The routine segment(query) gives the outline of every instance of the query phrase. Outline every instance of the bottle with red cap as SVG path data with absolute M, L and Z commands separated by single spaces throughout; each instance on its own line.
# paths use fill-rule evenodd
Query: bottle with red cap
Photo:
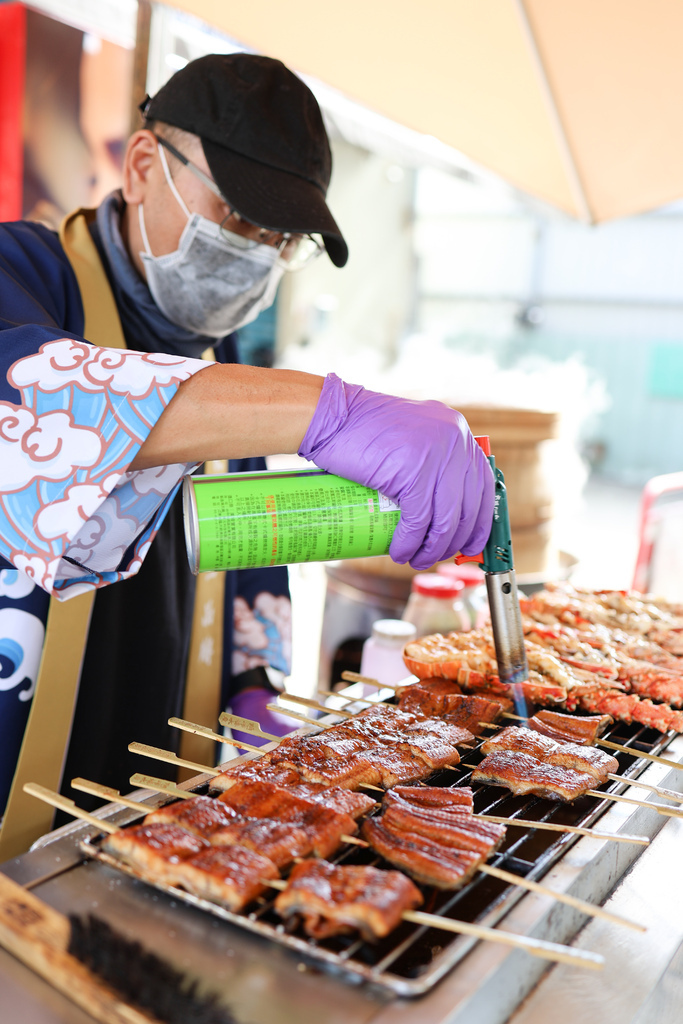
M 462 600 L 462 593 L 466 586 L 462 580 L 437 573 L 421 573 L 414 577 L 411 584 L 411 593 L 402 617 L 404 621 L 413 623 L 419 636 L 437 633 L 468 630 L 471 625 Z
M 461 598 L 465 613 L 469 621 L 467 628 L 478 629 L 488 621 L 489 614 L 484 572 L 478 564 L 471 562 L 466 562 L 459 565 L 455 563 L 445 562 L 437 565 L 437 572 L 451 580 L 460 580 L 463 584 Z

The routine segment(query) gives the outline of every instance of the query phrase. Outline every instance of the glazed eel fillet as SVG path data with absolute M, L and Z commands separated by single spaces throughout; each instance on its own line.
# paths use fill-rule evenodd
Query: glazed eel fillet
M 238 845 L 262 853 L 282 869 L 296 858 L 307 856 L 330 856 L 343 842 L 342 836 L 353 834 L 357 829 L 355 819 L 348 814 L 266 782 L 254 780 L 238 780 L 234 786 L 216 799 L 200 796 L 174 802 L 154 811 L 145 818 L 145 824 L 172 822 L 206 838 L 214 846 Z M 347 794 L 352 798 L 356 797 L 356 811 L 374 806 L 376 802 L 360 794 Z
M 304 782 L 299 774 L 291 769 L 282 768 L 277 773 L 272 765 L 265 764 L 259 770 L 260 761 L 243 763 L 225 771 L 210 781 L 210 789 L 215 792 L 225 792 L 242 781 L 267 782 L 277 790 L 319 804 L 357 819 L 374 807 L 376 802 L 366 794 L 356 791 L 315 783 Z M 248 767 L 253 763 L 253 768 Z
M 440 811 L 434 808 L 420 808 L 390 791 L 385 797 L 383 804 L 382 825 L 395 832 L 409 832 L 459 850 L 470 850 L 486 858 L 494 852 L 504 837 L 506 830 L 503 825 L 483 821 L 473 814 L 467 813 L 456 814 Z
M 468 881 L 485 858 L 481 855 L 470 850 L 458 850 L 418 834 L 386 826 L 381 818 L 369 818 L 363 824 L 362 835 L 375 851 L 391 864 L 411 875 L 416 881 L 443 889 L 457 889 Z
M 339 835 L 344 834 L 342 825 L 337 834 L 322 822 L 283 821 L 273 817 L 256 818 L 242 815 L 219 799 L 197 796 L 168 804 L 146 816 L 143 824 L 173 823 L 207 839 L 212 846 L 241 846 L 262 854 L 281 869 L 292 863 L 295 858 L 311 855 L 319 851 L 329 855 L 340 845 Z
M 435 787 L 398 787 L 384 796 L 382 817 L 366 819 L 361 834 L 384 859 L 405 871 L 421 883 L 444 889 L 455 889 L 465 884 L 476 870 L 495 850 L 507 832 L 504 826 L 483 821 L 472 814 L 472 791 L 468 788 L 439 789 Z
M 596 780 L 592 774 L 542 762 L 528 754 L 515 751 L 500 750 L 486 756 L 479 766 L 472 773 L 472 782 L 504 786 L 510 789 L 514 795 L 534 794 L 545 798 L 570 802 L 578 798 L 588 790 L 595 788 Z
M 610 715 L 573 715 L 546 710 L 538 710 L 528 721 L 528 727 L 557 741 L 571 742 L 581 745 L 595 745 L 598 738 L 614 720 Z
M 485 740 L 480 749 L 486 755 L 499 751 L 507 751 L 524 753 L 549 765 L 563 767 L 590 774 L 593 778 L 595 787 L 607 782 L 609 773 L 618 772 L 618 762 L 614 757 L 591 746 L 556 741 L 531 729 L 513 726 L 509 726 Z
M 243 781 L 224 792 L 216 799 L 245 817 L 252 819 L 272 819 L 276 824 L 293 826 L 299 831 L 305 833 L 310 843 L 309 851 L 319 857 L 329 856 L 342 844 L 342 835 L 353 835 L 357 830 L 356 821 L 349 815 L 283 791 L 266 783 L 254 781 Z M 240 827 L 223 831 L 226 835 L 232 832 L 239 844 Z M 218 841 L 214 835 L 212 842 Z
M 445 680 L 427 680 L 404 687 L 399 696 L 399 709 L 417 712 L 443 718 L 447 722 L 465 729 L 477 737 L 482 731 L 481 722 L 495 722 L 501 715 L 503 708 L 501 704 L 483 697 L 453 692 L 435 692 L 433 682 L 450 684 Z
M 364 939 L 383 938 L 400 924 L 403 911 L 415 909 L 423 902 L 421 893 L 406 876 L 396 871 L 387 871 L 367 866 L 333 865 L 323 860 L 296 865 L 289 878 L 287 887 L 275 900 L 275 909 L 282 918 L 302 917 L 305 932 L 313 938 L 322 939 L 359 930 Z
M 103 851 L 138 869 L 147 880 L 181 887 L 192 894 L 215 902 L 232 911 L 240 910 L 267 889 L 267 880 L 279 878 L 277 867 L 267 858 L 251 850 L 240 847 L 223 848 L 211 846 L 207 840 L 172 823 L 143 824 L 119 831 L 107 837 L 102 846 Z

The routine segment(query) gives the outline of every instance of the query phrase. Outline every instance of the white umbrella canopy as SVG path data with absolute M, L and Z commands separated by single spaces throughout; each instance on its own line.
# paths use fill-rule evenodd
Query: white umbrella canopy
M 455 148 L 519 188 L 587 222 L 597 222 L 650 210 L 683 196 L 683 4 L 678 0 L 344 0 L 336 4 L 310 0 L 251 0 L 240 4 L 216 0 L 172 0 L 172 5 L 197 16 L 253 50 L 281 59 L 296 71 L 314 77 L 381 114 Z

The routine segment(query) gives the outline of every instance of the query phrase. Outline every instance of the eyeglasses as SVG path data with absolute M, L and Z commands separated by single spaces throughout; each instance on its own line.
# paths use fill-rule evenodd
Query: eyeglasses
M 227 200 L 214 180 L 206 174 L 166 139 L 153 133 L 158 142 L 177 159 L 223 202 L 229 211 L 220 223 L 220 230 L 230 242 L 247 250 L 259 244 L 265 244 L 278 249 L 278 263 L 284 270 L 295 271 L 304 267 L 324 251 L 324 244 L 321 237 L 309 234 L 295 234 L 287 232 L 279 232 L 263 228 L 243 219 Z

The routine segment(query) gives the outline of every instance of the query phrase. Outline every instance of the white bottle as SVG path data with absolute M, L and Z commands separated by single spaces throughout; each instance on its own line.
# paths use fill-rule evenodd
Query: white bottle
M 375 679 L 384 684 L 395 684 L 409 678 L 411 674 L 404 664 L 402 653 L 405 645 L 415 639 L 416 631 L 412 624 L 401 620 L 384 619 L 373 622 L 372 635 L 364 642 L 361 659 L 360 674 Z M 372 689 L 367 687 L 368 693 Z

